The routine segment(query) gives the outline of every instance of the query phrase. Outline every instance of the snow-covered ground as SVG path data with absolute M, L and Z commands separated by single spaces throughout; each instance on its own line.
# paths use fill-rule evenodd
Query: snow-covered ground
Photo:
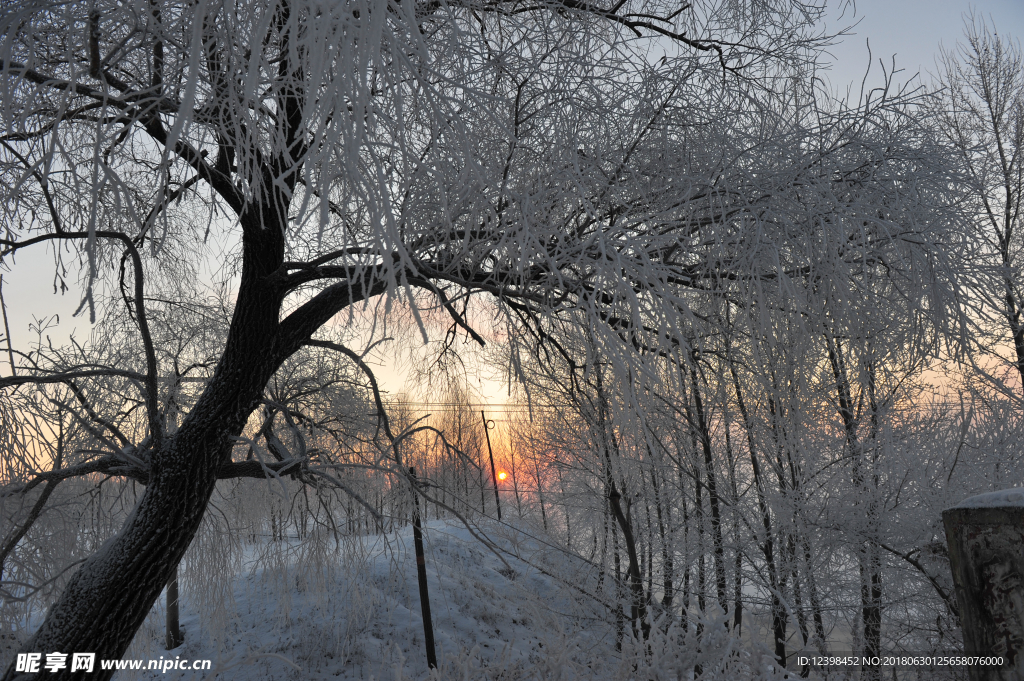
M 431 675 L 426 662 L 411 526 L 386 535 L 352 538 L 311 554 L 308 541 L 262 542 L 249 547 L 227 594 L 183 595 L 180 610 L 186 643 L 173 651 L 163 650 L 163 612 L 155 611 L 141 630 L 125 658 L 213 659 L 212 671 L 122 672 L 119 678 L 197 678 L 282 680 L 289 679 L 538 679 L 690 679 L 695 665 L 701 665 L 704 678 L 775 678 L 767 650 L 740 650 L 728 635 L 712 636 L 708 632 L 722 630 L 709 622 L 699 646 L 693 628 L 687 633 L 675 627 L 657 628 L 646 648 L 628 640 L 616 651 L 614 619 L 605 606 L 586 593 L 597 581 L 588 563 L 568 558 L 534 538 L 507 526 L 483 526 L 495 550 L 491 550 L 459 522 L 442 520 L 425 523 L 426 563 L 439 666 Z

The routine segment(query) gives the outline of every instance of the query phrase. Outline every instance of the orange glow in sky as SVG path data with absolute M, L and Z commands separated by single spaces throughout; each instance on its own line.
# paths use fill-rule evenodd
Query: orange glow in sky
M 507 477 L 507 473 L 503 471 L 499 472 L 497 476 L 499 480 L 504 481 Z

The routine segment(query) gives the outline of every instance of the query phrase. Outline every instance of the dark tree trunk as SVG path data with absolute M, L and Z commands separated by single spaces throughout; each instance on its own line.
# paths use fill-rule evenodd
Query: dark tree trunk
M 152 453 L 150 479 L 139 503 L 118 534 L 96 552 L 77 571 L 39 629 L 23 646 L 24 651 L 95 651 L 97 659 L 119 659 L 165 587 L 200 526 L 216 482 L 217 467 L 230 460 L 234 440 L 257 404 L 265 385 L 283 358 L 276 345 L 280 295 L 265 280 L 283 259 L 283 242 L 279 228 L 260 229 L 264 249 L 247 243 L 241 285 L 226 348 L 214 377 L 179 430 Z M 64 669 L 46 677 L 55 681 L 74 678 L 109 679 L 113 672 L 99 670 L 89 675 Z M 4 676 L 5 681 L 14 677 L 13 665 Z
M 645 639 L 649 636 L 649 625 L 647 621 L 643 582 L 635 540 L 631 524 L 622 510 L 620 502 L 621 497 L 615 485 L 611 453 L 614 449 L 617 461 L 619 456 L 619 448 L 613 430 L 608 427 L 608 405 L 605 394 L 601 369 L 598 365 L 596 372 L 596 382 L 598 402 L 598 411 L 596 428 L 604 456 L 606 491 L 612 514 L 622 532 L 627 553 L 629 578 L 631 597 L 631 616 L 635 635 L 638 621 Z M 621 578 L 617 540 L 617 536 L 613 534 L 616 541 L 616 580 Z
M 548 530 L 548 524 L 546 518 L 546 514 L 544 502 L 541 477 L 539 473 L 539 466 L 535 458 L 534 462 L 535 466 L 535 477 L 537 485 L 537 494 L 541 512 L 543 526 L 546 533 Z
M 566 490 L 564 479 L 561 467 L 557 468 L 563 504 L 562 504 L 566 527 L 566 532 L 567 536 L 566 541 L 566 547 L 570 550 L 572 550 L 572 541 L 571 522 Z
M 666 523 L 671 527 L 670 507 L 666 503 L 663 507 L 658 479 L 659 472 L 657 468 L 651 470 L 652 485 L 654 490 L 656 514 L 662 551 L 663 595 L 661 603 L 662 607 L 667 610 L 672 608 L 674 595 L 673 591 L 674 567 L 673 555 L 674 549 L 670 547 L 666 531 Z
M 609 527 L 609 518 L 610 512 L 608 504 L 604 504 L 603 513 L 603 526 L 601 548 L 597 588 L 597 592 L 601 594 L 604 584 L 606 571 Z
M 683 582 L 683 594 L 682 611 L 684 631 L 689 631 L 689 611 L 691 600 L 691 569 L 689 560 L 684 559 Z M 683 516 L 684 552 L 688 552 L 689 546 L 689 514 L 685 496 L 682 496 L 681 501 Z M 680 488 L 682 492 L 682 486 L 680 483 Z
M 619 548 L 617 522 L 611 524 L 613 551 L 615 598 L 616 640 L 616 649 L 621 650 L 622 641 L 624 634 L 624 621 L 625 619 L 622 604 L 622 582 L 621 560 Z M 609 497 L 608 502 L 609 509 L 611 507 L 611 500 Z
M 283 361 L 303 345 L 315 330 L 354 300 L 384 292 L 384 286 L 361 281 L 337 284 L 322 291 L 281 321 L 281 303 L 287 290 L 281 281 L 289 190 L 293 188 L 302 147 L 297 144 L 265 167 L 265 190 L 250 203 L 238 206 L 242 237 L 242 269 L 237 298 L 223 353 L 214 374 L 195 406 L 174 435 L 162 436 L 159 431 L 149 433 L 154 440 L 145 492 L 119 532 L 80 566 L 36 633 L 22 646 L 22 651 L 94 652 L 97 659 L 120 659 L 175 570 L 199 528 L 216 484 L 218 468 L 230 461 L 235 440 L 260 401 L 265 385 Z M 298 92 L 281 97 L 282 110 L 288 114 L 280 123 L 292 139 L 297 133 Z M 54 681 L 87 677 L 83 672 L 71 673 L 69 668 L 46 676 Z M 114 670 L 95 670 L 88 679 L 109 679 Z M 13 663 L 2 678 L 8 681 L 16 676 Z M 159 423 L 159 414 L 150 414 L 150 424 Z M 272 178 L 283 178 L 284 188 Z
M 881 653 L 881 599 L 882 595 L 880 569 L 876 548 L 872 546 L 867 546 L 862 555 L 861 580 L 862 615 L 864 639 L 864 656 L 871 658 L 878 657 Z M 862 678 L 876 680 L 881 678 L 881 669 L 876 666 L 870 666 L 862 669 Z
M 766 497 L 766 489 L 755 445 L 752 421 L 750 419 L 736 370 L 730 361 L 729 366 L 737 399 L 737 404 L 744 422 L 755 488 L 757 495 L 759 513 L 764 531 L 764 540 L 760 546 L 767 568 L 770 588 L 772 592 L 771 599 L 772 626 L 776 659 L 781 667 L 785 668 L 787 663 L 786 644 L 787 615 L 779 594 L 781 588 L 775 556 L 772 520 Z
M 517 513 L 518 517 L 522 518 L 522 513 L 521 500 L 518 486 L 517 471 L 515 460 L 514 447 L 514 442 L 510 442 L 510 454 L 511 474 L 513 483 L 513 487 L 517 506 Z
M 828 355 L 836 386 L 837 395 L 851 459 L 851 476 L 854 487 L 867 502 L 868 533 L 872 533 L 877 523 L 877 515 L 873 492 L 866 483 L 864 467 L 864 449 L 857 437 L 857 418 L 854 412 L 853 395 L 841 341 L 826 332 L 825 337 Z M 877 546 L 870 542 L 864 542 L 858 553 L 861 588 L 861 615 L 865 657 L 874 657 L 880 654 L 881 633 L 882 597 L 880 563 Z M 874 394 L 874 367 L 870 360 L 870 343 L 868 357 L 864 363 L 868 379 L 868 390 L 871 425 L 870 439 L 876 439 L 878 427 L 878 409 Z M 875 680 L 880 678 L 880 668 L 871 666 L 861 666 L 864 679 Z
M 696 421 L 697 432 L 702 449 L 711 518 L 711 524 L 716 584 L 716 595 L 720 606 L 725 613 L 729 611 L 727 596 L 727 579 L 725 567 L 724 542 L 721 524 L 721 511 L 713 458 L 710 432 L 700 390 L 696 368 L 696 351 L 692 358 L 694 363 L 690 368 L 690 373 Z
M 723 408 L 725 447 L 727 460 L 733 518 L 732 526 L 734 547 L 733 582 L 734 586 L 733 603 L 733 617 L 732 628 L 738 635 L 741 631 L 743 610 L 742 599 L 742 558 L 739 523 L 739 495 L 736 477 L 736 468 L 732 445 L 730 411 L 727 404 L 727 400 L 723 398 Z M 720 373 L 719 378 L 719 386 L 724 386 L 724 378 Z
M 632 601 L 631 606 L 631 617 L 636 635 L 635 627 L 638 621 L 645 640 L 649 635 L 650 628 L 646 615 L 646 609 L 642 576 L 639 563 L 635 540 L 630 523 L 622 511 L 620 502 L 621 498 L 613 482 L 610 488 L 608 497 L 612 511 L 622 531 L 629 563 L 628 571 Z
M 707 608 L 706 597 L 707 585 L 706 556 L 704 536 L 704 516 L 701 478 L 698 471 L 695 477 L 695 489 L 694 512 L 696 525 L 698 546 L 697 555 L 697 601 L 700 614 L 705 615 Z M 702 630 L 702 625 L 698 624 L 698 635 Z
M 791 572 L 793 587 L 793 603 L 795 607 L 797 619 L 797 625 L 801 638 L 802 648 L 806 648 L 809 640 L 809 632 L 806 614 L 803 604 L 802 590 L 799 576 L 798 565 L 796 559 L 796 547 L 794 535 L 791 531 L 788 535 L 786 553 Z M 810 666 L 804 663 L 801 667 L 800 676 L 806 678 L 810 672 Z
M 231 443 L 224 434 L 206 432 L 200 437 L 184 426 L 164 453 L 165 464 L 157 469 L 136 509 L 117 536 L 89 558 L 75 574 L 59 599 L 51 608 L 42 626 L 24 645 L 25 651 L 95 652 L 97 659 L 120 659 L 180 561 L 199 526 L 214 486 L 213 465 L 209 465 L 210 451 L 230 453 Z M 110 679 L 113 670 L 72 674 L 66 669 L 48 676 L 53 679 L 90 678 Z M 16 678 L 11 667 L 4 678 Z M 205 439 L 215 446 L 209 449 L 202 446 Z M 188 460 L 197 461 L 198 465 L 188 466 Z
M 819 653 L 824 656 L 826 655 L 826 637 L 824 628 L 822 606 L 818 595 L 816 582 L 813 569 L 810 547 L 805 532 L 802 538 L 804 565 L 809 591 L 815 634 L 815 644 Z
M 654 535 L 654 524 L 652 519 L 649 500 L 650 498 L 647 487 L 646 476 L 641 474 L 642 489 L 641 496 L 644 501 L 647 534 L 646 539 L 646 547 L 641 547 L 640 554 L 645 560 L 641 567 L 641 571 L 646 570 L 647 576 L 647 585 L 645 601 L 653 603 L 653 557 Z

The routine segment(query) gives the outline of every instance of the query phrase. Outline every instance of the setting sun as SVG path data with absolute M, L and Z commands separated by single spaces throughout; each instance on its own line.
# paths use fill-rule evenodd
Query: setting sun
M 507 473 L 503 471 L 499 472 L 497 476 L 499 480 L 504 481 L 507 477 Z

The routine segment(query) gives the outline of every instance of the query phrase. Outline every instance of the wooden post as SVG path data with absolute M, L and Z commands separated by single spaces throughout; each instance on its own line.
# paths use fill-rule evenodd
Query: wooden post
M 510 436 L 509 448 L 510 446 L 509 452 L 512 478 L 515 497 L 517 504 L 517 513 L 518 517 L 522 518 L 522 514 L 521 501 L 518 486 L 514 449 L 514 443 Z
M 1010 489 L 969 498 L 942 514 L 948 544 L 950 563 L 959 605 L 965 655 L 1002 658 L 1002 664 L 979 664 L 968 667 L 970 681 L 1024 681 L 1024 489 Z
M 539 472 L 539 466 L 536 453 L 534 454 L 535 476 L 537 487 L 537 492 L 542 518 L 544 531 L 548 532 L 548 525 L 546 519 L 546 515 L 543 497 L 542 484 Z
M 418 493 L 416 489 L 416 476 L 414 467 L 410 467 L 409 471 L 413 481 L 413 493 L 414 499 L 413 516 L 414 544 L 416 557 L 420 600 L 425 639 L 426 654 L 429 668 L 433 669 L 437 667 L 436 653 L 428 591 L 427 576 L 425 566 L 425 559 L 420 518 Z
M 179 602 L 178 571 L 176 567 L 173 574 L 167 585 L 166 594 L 166 620 L 165 643 L 167 650 L 172 650 L 182 645 L 184 641 L 184 637 L 181 633 L 179 623 Z
M 481 415 L 483 422 L 490 459 L 490 463 L 492 474 L 492 480 L 494 488 L 494 492 L 496 503 L 497 518 L 500 522 L 502 518 L 500 504 L 498 482 L 496 472 L 488 429 L 489 425 L 483 410 L 481 410 Z

